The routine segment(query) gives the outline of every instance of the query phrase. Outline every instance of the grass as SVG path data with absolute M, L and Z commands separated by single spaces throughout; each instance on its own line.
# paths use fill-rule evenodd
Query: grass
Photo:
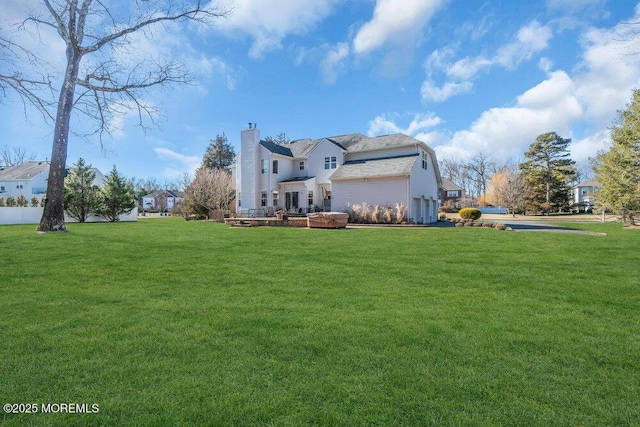
M 640 425 L 640 287 L 638 280 L 638 230 L 623 230 L 620 224 L 580 224 L 572 226 L 608 233 L 604 236 L 551 233 L 501 232 L 486 228 L 317 230 L 280 228 L 231 229 L 221 224 L 190 222 L 169 218 L 118 224 L 68 224 L 70 233 L 37 235 L 33 226 L 0 226 L 0 253 L 3 275 L 0 287 L 0 403 L 98 403 L 98 414 L 0 414 L 0 425 L 485 425 Z

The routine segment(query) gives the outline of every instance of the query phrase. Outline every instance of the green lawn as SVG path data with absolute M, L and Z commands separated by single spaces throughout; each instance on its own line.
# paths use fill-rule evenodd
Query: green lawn
M 0 226 L 0 403 L 98 403 L 98 414 L 0 414 L 0 424 L 7 425 L 389 425 L 517 425 L 566 426 L 640 425 L 640 230 L 623 230 L 620 224 L 580 224 L 574 226 L 608 233 L 604 236 L 559 233 L 503 232 L 486 228 L 410 228 L 323 230 L 280 228 L 228 228 L 224 225 L 167 218 L 119 224 L 68 224 L 69 233 L 37 235 L 34 226 Z

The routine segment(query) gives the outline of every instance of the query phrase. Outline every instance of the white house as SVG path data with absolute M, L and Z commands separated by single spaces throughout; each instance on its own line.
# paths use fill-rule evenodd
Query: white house
M 0 166 L 0 197 L 6 198 L 10 196 L 19 197 L 22 193 L 28 201 L 34 196 L 40 200 L 46 194 L 50 162 L 44 161 L 29 161 L 16 166 Z M 93 184 L 102 187 L 104 184 L 105 177 L 97 168 L 91 168 L 95 173 L 95 177 Z
M 23 195 L 28 201 L 34 196 L 40 199 L 45 195 L 47 186 L 47 181 L 50 163 L 46 162 L 29 161 L 16 166 L 0 166 L 0 197 L 6 198 L 10 196 L 17 197 Z
M 573 198 L 574 206 L 579 210 L 577 211 L 583 210 L 588 211 L 592 209 L 595 203 L 595 199 L 594 195 L 597 185 L 597 180 L 593 177 L 576 185 L 573 189 Z
M 143 196 L 143 209 L 156 209 L 162 211 L 170 211 L 177 204 L 183 201 L 184 194 L 181 192 L 166 190 L 163 190 Z
M 350 205 L 364 203 L 383 206 L 401 203 L 408 207 L 406 216 L 410 222 L 429 223 L 437 221 L 438 205 L 438 193 L 441 179 L 434 151 L 424 143 L 403 134 L 387 135 L 369 138 L 359 133 L 318 139 L 303 139 L 280 145 L 260 140 L 259 130 L 254 126 L 241 132 L 241 148 L 231 169 L 236 183 L 236 211 L 241 215 L 259 211 L 270 213 L 283 208 L 289 211 L 306 212 L 320 209 L 347 212 Z

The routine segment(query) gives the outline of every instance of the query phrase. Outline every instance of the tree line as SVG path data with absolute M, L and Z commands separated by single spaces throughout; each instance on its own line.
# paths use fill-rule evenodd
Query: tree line
M 607 149 L 598 152 L 591 160 L 588 168 L 580 169 L 571 158 L 569 148 L 572 139 L 563 138 L 555 132 L 542 133 L 531 143 L 522 160 L 511 160 L 499 165 L 490 154 L 480 153 L 467 160 L 441 159 L 439 163 L 442 176 L 464 189 L 467 195 L 461 202 L 462 207 L 477 205 L 483 206 L 490 205 L 506 207 L 511 213 L 544 214 L 580 208 L 574 204 L 572 189 L 575 185 L 593 175 L 597 184 L 593 195 L 596 201 L 596 209 L 611 212 L 620 216 L 623 221 L 635 225 L 640 214 L 640 90 L 633 90 L 631 101 L 625 110 L 619 111 L 610 132 L 611 140 Z

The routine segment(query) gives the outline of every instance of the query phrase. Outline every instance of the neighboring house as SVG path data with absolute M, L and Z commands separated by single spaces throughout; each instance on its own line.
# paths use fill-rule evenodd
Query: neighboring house
M 170 211 L 177 204 L 183 201 L 184 197 L 183 192 L 180 192 L 168 190 L 162 190 L 143 196 L 143 210 L 158 210 L 162 212 Z
M 452 205 L 451 207 L 459 208 L 461 207 L 460 202 L 464 197 L 464 189 L 446 178 L 442 178 L 441 195 L 441 203 L 443 206 Z
M 6 198 L 10 196 L 18 197 L 22 194 L 29 202 L 33 196 L 40 199 L 45 195 L 46 191 L 50 162 L 45 162 L 29 161 L 16 166 L 0 166 L 0 197 Z
M 434 151 L 423 142 L 402 134 L 387 135 L 369 138 L 359 133 L 318 139 L 303 139 L 280 145 L 260 140 L 259 129 L 251 127 L 241 132 L 241 148 L 231 169 L 236 183 L 236 211 L 241 215 L 257 211 L 272 213 L 280 209 L 302 213 L 317 210 L 349 212 L 349 205 L 365 203 L 370 205 L 391 206 L 401 203 L 407 206 L 407 221 L 418 223 L 437 222 L 438 200 L 438 188 L 442 184 Z
M 0 166 L 0 197 L 6 198 L 11 195 L 18 198 L 22 193 L 29 202 L 34 195 L 38 199 L 42 199 L 46 194 L 50 162 L 44 161 L 29 161 L 16 166 Z M 105 177 L 97 168 L 91 168 L 95 173 L 95 177 L 93 184 L 102 187 Z
M 573 189 L 573 200 L 574 208 L 580 211 L 589 211 L 594 207 L 595 201 L 594 195 L 597 185 L 597 181 L 594 177 L 587 180 L 576 185 Z

